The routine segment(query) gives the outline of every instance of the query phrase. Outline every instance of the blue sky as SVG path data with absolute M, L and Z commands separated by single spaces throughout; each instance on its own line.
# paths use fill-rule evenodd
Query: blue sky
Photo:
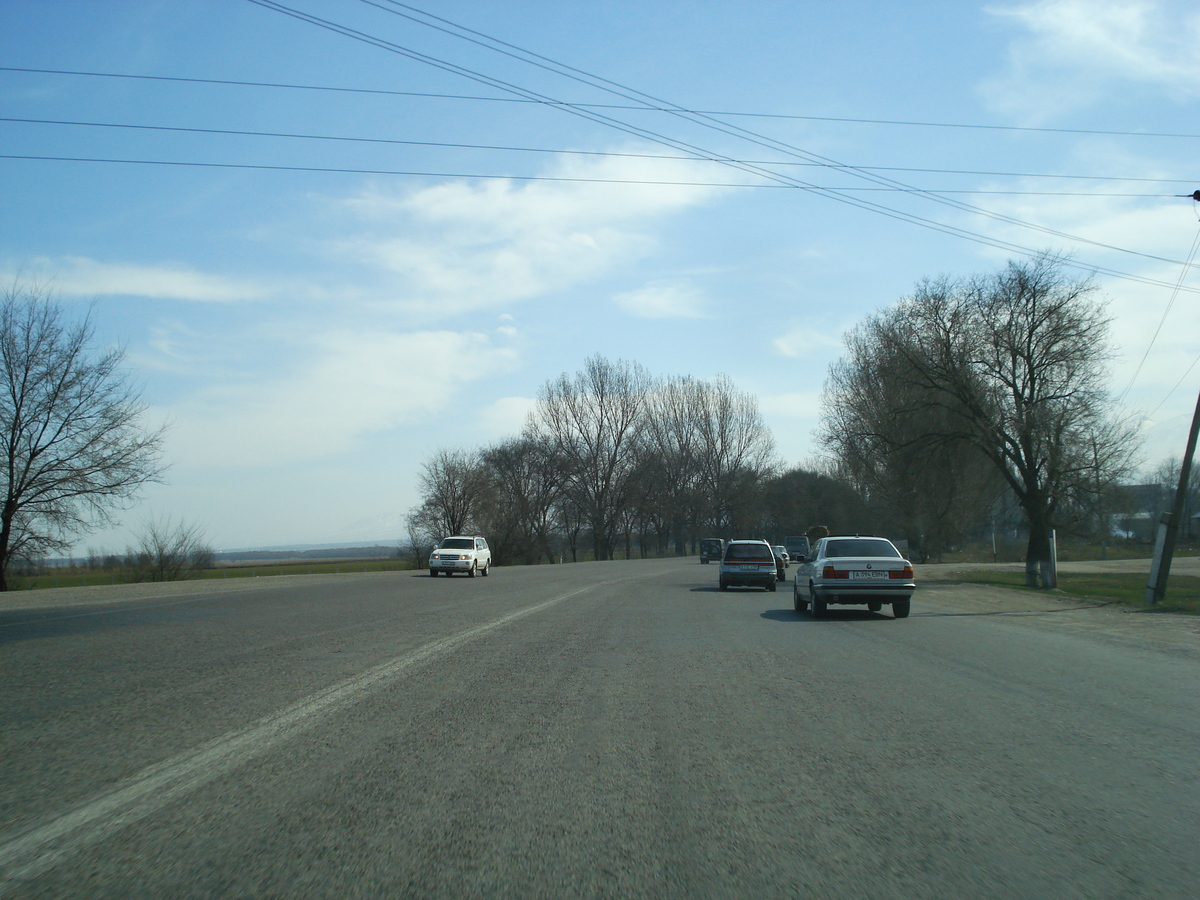
M 435 2 L 413 9 L 381 0 L 7 2 L 0 10 L 0 277 L 48 280 L 70 310 L 91 311 L 100 341 L 123 343 L 154 423 L 169 422 L 167 483 L 150 487 L 117 526 L 80 539 L 79 548 L 121 549 L 148 518 L 168 516 L 200 525 L 218 548 L 401 538 L 421 462 L 439 447 L 476 447 L 516 433 L 541 384 L 596 354 L 639 361 L 655 374 L 727 375 L 758 398 L 785 465 L 812 459 L 822 381 L 847 329 L 931 276 L 992 271 L 1025 249 L 1064 252 L 1097 278 L 1114 320 L 1113 392 L 1142 424 L 1147 466 L 1182 451 L 1200 380 L 1200 277 L 1184 265 L 1200 232 L 1192 191 L 1200 187 L 1200 12 L 1192 2 L 673 2 Z M 638 96 L 704 116 L 645 109 Z M 301 21 L 279 7 L 332 23 Z

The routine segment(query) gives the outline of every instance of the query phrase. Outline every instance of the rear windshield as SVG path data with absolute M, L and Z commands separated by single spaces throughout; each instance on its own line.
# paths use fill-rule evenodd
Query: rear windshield
M 451 538 L 443 540 L 439 549 L 474 549 L 475 545 L 473 539 L 467 538 Z
M 900 554 L 894 546 L 886 540 L 846 539 L 842 540 L 828 541 L 825 545 L 823 554 L 827 557 L 867 557 L 900 558 Z
M 725 560 L 757 560 L 773 562 L 774 556 L 766 544 L 730 544 L 726 549 Z

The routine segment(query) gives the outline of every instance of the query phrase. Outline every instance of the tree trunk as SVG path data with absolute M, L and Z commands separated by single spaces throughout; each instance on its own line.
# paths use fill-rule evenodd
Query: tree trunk
M 1045 520 L 1035 520 L 1031 515 L 1029 538 L 1026 555 L 1026 587 L 1047 589 L 1055 587 L 1051 555 L 1050 526 Z
M 9 547 L 12 531 L 12 515 L 6 515 L 0 525 L 0 592 L 6 592 L 9 588 L 7 573 L 10 561 L 9 552 Z

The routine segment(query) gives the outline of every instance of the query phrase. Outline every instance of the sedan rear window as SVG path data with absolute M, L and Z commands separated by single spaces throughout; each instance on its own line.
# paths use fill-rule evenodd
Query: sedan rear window
M 824 557 L 868 557 L 901 558 L 900 552 L 889 542 L 881 540 L 848 539 L 827 542 L 824 548 Z
M 770 562 L 774 561 L 773 554 L 765 544 L 730 544 L 726 549 L 725 560 L 760 560 Z

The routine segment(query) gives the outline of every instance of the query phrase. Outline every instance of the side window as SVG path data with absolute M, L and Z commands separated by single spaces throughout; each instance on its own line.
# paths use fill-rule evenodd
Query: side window
M 482 550 L 488 549 L 486 541 L 482 538 L 476 538 L 476 545 L 477 549 Z

